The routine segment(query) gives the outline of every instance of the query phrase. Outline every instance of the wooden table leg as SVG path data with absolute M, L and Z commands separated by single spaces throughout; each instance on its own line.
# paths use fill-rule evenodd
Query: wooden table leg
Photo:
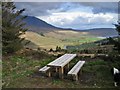
M 58 68 L 55 68 L 56 72 L 58 72 Z
M 69 62 L 67 65 L 68 70 L 67 68 L 68 72 L 69 70 Z
M 73 78 L 73 80 L 78 81 L 78 75 L 74 75 Z
M 75 80 L 78 81 L 78 76 L 77 74 Z
M 63 78 L 64 68 L 62 67 L 60 68 L 59 69 L 59 76 L 62 80 Z
M 51 77 L 51 72 L 49 70 L 47 73 L 48 78 L 49 77 Z

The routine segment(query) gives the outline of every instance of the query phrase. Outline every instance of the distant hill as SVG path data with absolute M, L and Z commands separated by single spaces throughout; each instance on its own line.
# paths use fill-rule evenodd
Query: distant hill
M 57 29 L 57 31 L 62 30 L 68 30 L 73 31 L 80 32 L 84 33 L 83 32 L 89 33 L 87 34 L 100 37 L 104 37 L 115 36 L 117 35 L 117 32 L 112 28 L 97 28 L 85 30 L 76 30 L 69 28 L 62 28 L 56 27 L 42 20 L 32 16 L 29 16 L 23 21 L 26 22 L 27 26 L 26 26 L 29 30 L 30 31 L 31 31 L 39 33 L 43 32 L 43 33 L 56 31 Z
M 111 36 L 112 37 L 118 35 L 117 31 L 113 28 L 96 28 L 92 29 L 89 29 L 85 31 L 89 33 L 89 34 L 101 37 L 110 37 Z

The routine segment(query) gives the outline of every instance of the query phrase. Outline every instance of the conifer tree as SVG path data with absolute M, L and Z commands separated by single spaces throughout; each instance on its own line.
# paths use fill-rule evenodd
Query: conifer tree
M 117 50 L 120 55 L 120 21 L 118 21 L 118 24 L 114 24 L 116 28 L 115 30 L 118 32 L 118 37 L 114 39 L 110 37 L 109 40 L 109 41 L 112 45 L 113 43 L 116 51 Z
M 119 55 L 120 53 L 120 21 L 119 19 L 118 24 L 114 24 L 116 28 L 116 30 L 118 33 L 118 37 L 115 41 L 114 39 L 114 44 L 117 51 L 118 49 Z
M 15 52 L 19 50 L 23 47 L 22 42 L 24 39 L 25 38 L 21 38 L 20 35 L 25 34 L 25 32 L 28 30 L 26 29 L 25 28 L 25 22 L 24 24 L 23 19 L 24 19 L 28 16 L 23 16 L 22 14 L 25 10 L 26 9 L 17 10 L 15 4 L 12 2 L 2 2 L 2 49 L 3 53 L 11 53 Z

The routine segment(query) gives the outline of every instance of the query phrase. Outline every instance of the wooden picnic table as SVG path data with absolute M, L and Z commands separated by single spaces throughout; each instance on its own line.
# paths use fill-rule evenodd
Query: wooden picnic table
M 48 67 L 55 68 L 57 72 L 57 70 L 59 71 L 59 76 L 60 78 L 63 78 L 63 74 L 64 74 L 64 68 L 65 66 L 68 65 L 68 68 L 69 68 L 69 63 L 73 58 L 76 57 L 76 54 L 64 54 L 63 56 L 60 57 L 49 63 L 49 64 L 47 64 Z M 59 69 L 59 70 L 58 70 Z

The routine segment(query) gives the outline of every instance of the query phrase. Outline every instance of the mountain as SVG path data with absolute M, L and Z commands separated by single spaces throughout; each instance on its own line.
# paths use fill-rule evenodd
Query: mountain
M 85 30 L 76 30 L 69 28 L 64 28 L 56 27 L 44 21 L 33 16 L 28 16 L 24 21 L 27 25 L 26 26 L 29 30 L 30 31 L 36 32 L 39 33 L 43 32 L 43 33 L 56 31 L 56 30 L 60 31 L 58 30 L 67 30 L 79 32 L 85 32 L 91 35 L 96 36 L 103 37 L 116 36 L 117 34 L 117 32 L 112 28 L 97 28 Z
M 40 28 L 55 28 L 57 27 L 53 26 L 42 20 L 32 16 L 28 16 L 24 21 L 25 21 L 28 27 L 28 25 Z
M 63 28 L 56 27 L 44 21 L 33 16 L 29 16 L 25 19 L 24 20 L 25 24 L 26 22 L 26 27 L 30 30 L 28 31 L 38 32 L 36 33 L 43 32 L 49 32 L 49 31 L 61 29 L 64 30 Z

